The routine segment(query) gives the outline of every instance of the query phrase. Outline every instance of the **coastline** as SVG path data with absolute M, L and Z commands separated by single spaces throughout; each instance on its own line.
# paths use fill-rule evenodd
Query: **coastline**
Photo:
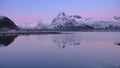
M 32 34 L 61 34 L 61 32 L 59 31 L 3 31 L 1 32 L 0 33 L 0 34 L 5 35 L 11 34 L 14 35 L 19 35 Z

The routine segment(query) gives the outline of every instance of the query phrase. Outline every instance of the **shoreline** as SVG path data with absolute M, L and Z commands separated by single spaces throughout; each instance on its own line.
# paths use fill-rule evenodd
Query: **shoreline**
M 19 35 L 32 34 L 61 34 L 61 32 L 59 31 L 2 31 L 4 32 L 0 32 L 0 34 L 6 35 L 11 34 L 15 35 Z
M 39 34 L 65 34 L 63 33 L 68 34 L 70 34 L 72 32 L 120 32 L 120 31 L 116 31 L 102 30 L 97 30 L 89 31 L 91 30 L 87 31 L 82 31 L 84 30 L 80 31 L 47 31 L 33 30 L 17 30 L 19 31 L 15 30 L 11 30 L 9 31 L 2 31 L 1 30 L 0 35 L 27 35 L 34 34 L 38 35 Z

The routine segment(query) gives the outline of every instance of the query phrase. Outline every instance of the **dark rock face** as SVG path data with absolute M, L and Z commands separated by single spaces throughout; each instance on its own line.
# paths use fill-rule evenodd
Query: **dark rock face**
M 13 30 L 19 30 L 20 29 L 16 24 L 15 25 L 13 21 L 8 18 L 4 16 L 0 16 L 0 31 L 4 31 Z
M 74 15 L 73 17 L 78 19 L 82 18 L 82 17 L 78 15 Z
M 113 44 L 120 46 L 120 42 L 116 42 Z
M 63 12 L 61 12 L 56 16 L 59 17 L 61 16 L 62 17 L 67 15 Z

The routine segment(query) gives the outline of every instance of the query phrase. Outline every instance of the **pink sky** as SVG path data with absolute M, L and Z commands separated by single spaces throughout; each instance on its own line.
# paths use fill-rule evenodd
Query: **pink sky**
M 54 19 L 54 17 L 56 17 L 57 16 L 57 14 L 53 16 L 52 15 L 47 15 L 47 16 L 41 15 L 41 16 L 32 16 L 32 17 L 29 17 L 29 16 L 24 16 L 24 17 L 21 16 L 21 17 L 17 17 L 15 16 L 15 17 L 11 16 L 10 17 L 14 22 L 18 22 L 18 23 L 35 23 L 41 21 L 51 20 Z M 75 14 L 73 13 L 73 14 L 68 14 L 68 15 L 79 15 L 82 16 L 83 18 L 88 18 L 91 17 L 95 19 L 102 20 L 102 19 L 107 19 L 107 18 L 110 18 L 113 17 L 114 15 L 119 15 L 119 14 L 113 14 L 113 13 L 102 13 L 102 14 L 97 14 L 97 13 L 79 14 L 79 13 L 78 14 Z M 67 14 L 67 13 L 66 13 Z
M 19 0 L 0 0 L 0 15 L 2 15 L 6 16 L 10 18 L 15 22 L 24 23 L 28 23 L 39 22 L 41 20 L 50 20 L 57 16 L 58 13 L 60 12 L 64 12 L 69 15 L 79 15 L 84 18 L 85 16 L 85 18 L 92 17 L 96 19 L 100 19 L 112 17 L 115 15 L 118 16 L 120 16 L 120 0 L 53 0 L 55 1 L 47 0 L 21 0 L 23 1 Z

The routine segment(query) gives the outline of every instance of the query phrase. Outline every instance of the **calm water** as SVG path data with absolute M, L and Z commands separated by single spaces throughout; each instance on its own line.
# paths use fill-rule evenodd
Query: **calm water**
M 118 32 L 75 32 L 71 34 L 64 34 L 38 35 L 20 36 L 12 36 L 0 37 L 0 68 L 120 68 L 120 45 L 116 45 L 116 43 L 120 43 L 120 33 Z

